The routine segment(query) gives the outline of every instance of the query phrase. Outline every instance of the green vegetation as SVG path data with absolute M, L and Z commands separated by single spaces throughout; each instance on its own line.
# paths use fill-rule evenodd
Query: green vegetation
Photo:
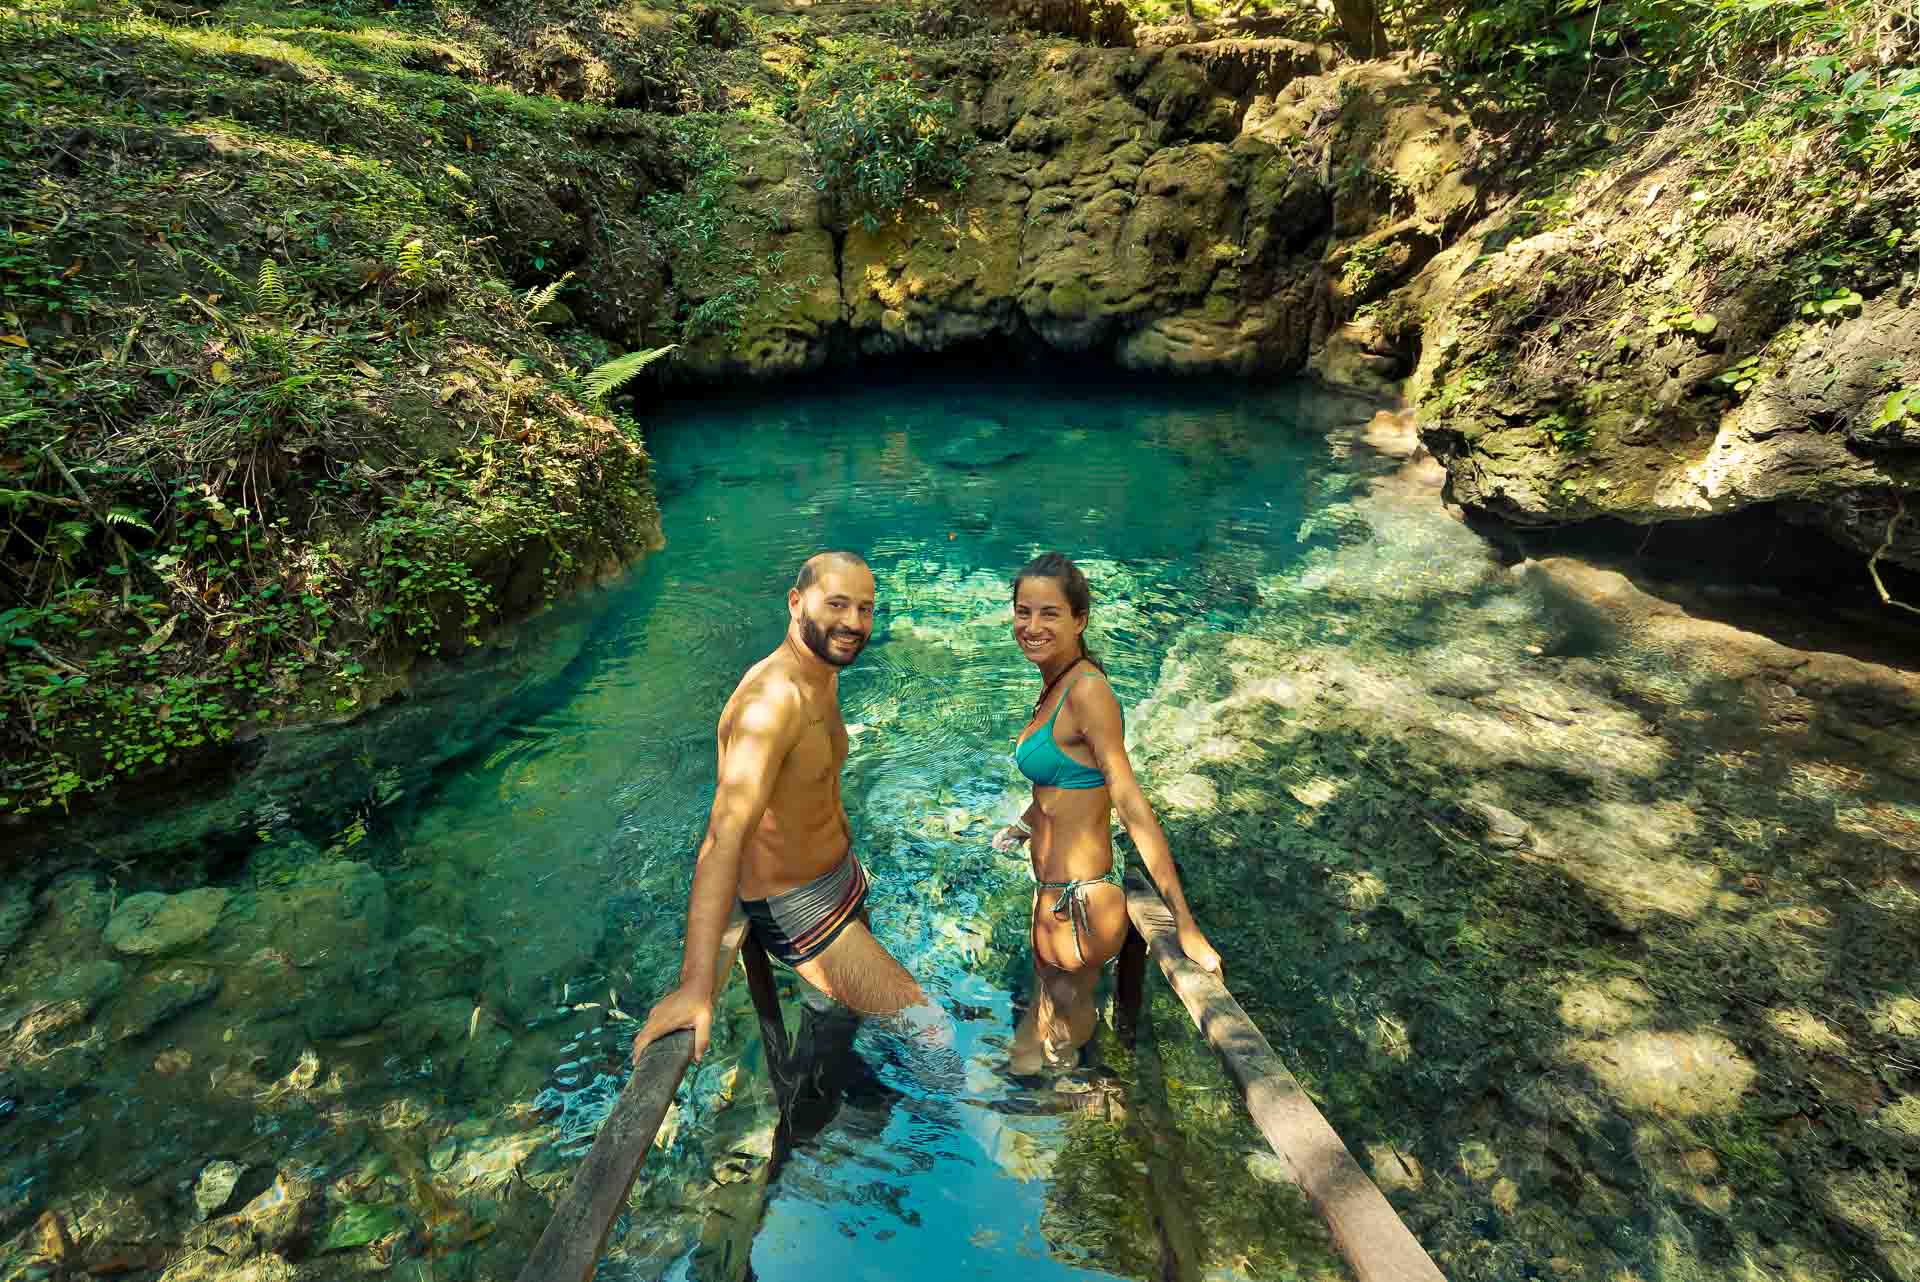
M 954 123 L 955 109 L 952 100 L 927 91 L 926 76 L 898 54 L 864 54 L 831 61 L 807 82 L 803 110 L 804 125 L 820 169 L 819 185 L 843 220 L 858 218 L 870 232 L 903 211 L 910 199 L 932 188 L 961 189 L 971 176 L 965 157 L 971 145 Z
M 452 650 L 651 542 L 655 514 L 636 422 L 597 407 L 639 360 L 585 380 L 608 346 L 541 325 L 572 278 L 534 275 L 571 258 L 585 268 L 572 294 L 592 308 L 606 278 L 556 235 L 500 238 L 494 219 L 546 204 L 542 189 L 593 165 L 596 137 L 645 129 L 617 112 L 468 82 L 478 67 L 512 60 L 485 40 L 464 46 L 406 10 L 369 23 L 331 12 L 232 7 L 217 25 L 171 26 L 128 6 L 41 5 L 0 18 L 0 79 L 13 106 L 0 154 L 0 584 L 1 813 L 74 803 L 75 796 L 157 768 L 258 725 L 352 712 L 383 692 L 416 657 Z

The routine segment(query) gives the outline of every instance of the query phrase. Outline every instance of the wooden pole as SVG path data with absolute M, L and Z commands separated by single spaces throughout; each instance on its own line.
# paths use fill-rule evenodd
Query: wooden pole
M 671 1104 L 692 1056 L 692 1031 L 682 1030 L 663 1037 L 646 1048 L 519 1276 L 519 1282 L 591 1282 L 613 1224 L 624 1207 L 633 1184 Z M 722 937 L 717 971 L 722 991 L 745 933 L 746 919 L 737 912 Z
M 762 945 L 749 933 L 744 939 L 740 954 L 759 1023 L 770 1076 L 779 1106 L 784 1112 L 790 1091 L 789 1070 L 793 1054 L 782 1014 L 769 959 Z
M 1442 1274 L 1218 977 L 1191 963 L 1180 949 L 1173 917 L 1157 893 L 1133 870 L 1126 879 L 1129 916 L 1199 1029 L 1243 1091 L 1247 1109 L 1289 1175 L 1329 1226 L 1334 1244 L 1360 1282 L 1446 1282 Z
M 1147 944 L 1139 930 L 1129 920 L 1127 936 L 1117 960 L 1115 992 L 1115 1030 L 1128 1045 L 1135 1044 L 1144 1000 L 1144 986 Z

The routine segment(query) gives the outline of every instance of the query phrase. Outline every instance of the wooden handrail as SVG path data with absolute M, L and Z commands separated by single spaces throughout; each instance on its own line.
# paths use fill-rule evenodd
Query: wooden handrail
M 1334 1244 L 1360 1282 L 1446 1282 L 1442 1274 L 1219 978 L 1189 961 L 1180 947 L 1173 917 L 1156 891 L 1133 869 L 1125 877 L 1129 918 L 1199 1029 L 1243 1091 L 1246 1107 L 1288 1174 L 1329 1227 Z
M 517 1282 L 591 1282 L 613 1224 L 621 1212 L 692 1058 L 692 1032 L 684 1030 L 663 1037 L 646 1048 L 519 1276 Z M 716 1002 L 729 979 L 746 930 L 746 919 L 737 911 L 722 936 L 716 973 L 721 979 L 715 994 Z

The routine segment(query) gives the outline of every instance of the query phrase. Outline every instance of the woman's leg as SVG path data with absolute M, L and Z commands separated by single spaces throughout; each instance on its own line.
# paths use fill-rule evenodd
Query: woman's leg
M 1044 1060 L 1055 1068 L 1067 1064 L 1092 1037 L 1096 1021 L 1093 995 L 1102 966 L 1123 946 L 1126 932 L 1125 896 L 1118 886 L 1102 883 L 1084 887 L 1086 921 L 1077 934 L 1071 915 L 1055 916 L 1051 910 L 1057 896 L 1043 891 L 1035 896 L 1032 928 L 1036 976 L 1033 1012 Z
M 1041 1000 L 1041 984 L 1039 967 L 1036 960 L 1028 990 L 1029 999 L 1016 1024 L 1009 1060 L 1009 1071 L 1016 1075 L 1029 1075 L 1039 1072 L 1044 1065 L 1038 1019 Z

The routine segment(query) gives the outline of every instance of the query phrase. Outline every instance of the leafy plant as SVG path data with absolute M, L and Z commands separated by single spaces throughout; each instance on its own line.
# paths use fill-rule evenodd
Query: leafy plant
M 924 89 L 925 76 L 898 55 L 872 55 L 833 60 L 808 82 L 803 100 L 803 124 L 820 169 L 819 188 L 828 195 L 842 219 L 857 219 L 870 231 L 876 231 L 886 219 L 899 213 L 911 197 L 932 186 L 960 190 L 972 176 L 965 157 L 973 145 L 956 126 L 954 103 Z
M 644 369 L 676 349 L 677 345 L 668 345 L 662 347 L 637 351 L 604 363 L 590 371 L 583 380 L 583 398 L 588 404 L 599 405 Z
M 1872 429 L 1881 430 L 1907 419 L 1920 419 L 1920 387 L 1901 387 L 1887 396 L 1871 425 Z
M 1754 355 L 1745 358 L 1716 376 L 1712 381 L 1729 389 L 1735 396 L 1744 396 L 1755 385 L 1758 375 L 1759 355 Z
M 1679 306 L 1657 314 L 1647 327 L 1647 333 L 1657 336 L 1672 332 L 1683 332 L 1705 337 L 1714 333 L 1718 325 L 1717 317 L 1707 312 L 1697 312 L 1690 307 Z

